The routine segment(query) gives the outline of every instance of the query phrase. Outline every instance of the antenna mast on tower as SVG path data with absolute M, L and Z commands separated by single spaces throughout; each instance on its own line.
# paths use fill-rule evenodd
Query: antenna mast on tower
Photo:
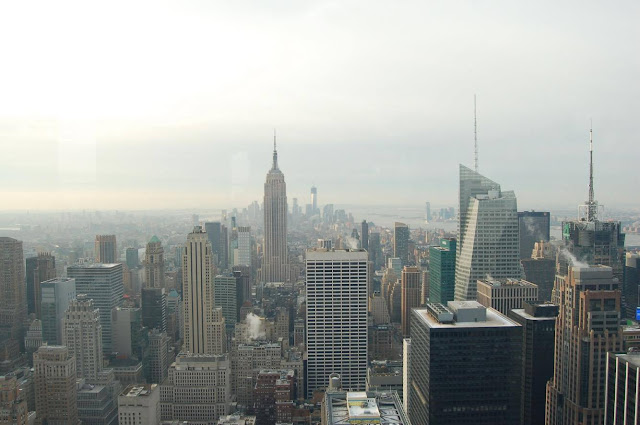
M 476 96 L 474 93 L 474 147 L 475 149 L 474 166 L 476 174 L 479 171 L 478 166 L 478 148 L 477 131 L 477 127 L 476 106 Z

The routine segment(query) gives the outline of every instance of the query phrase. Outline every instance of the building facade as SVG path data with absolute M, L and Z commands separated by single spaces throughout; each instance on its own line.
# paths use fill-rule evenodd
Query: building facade
M 268 172 L 264 186 L 264 239 L 262 269 L 262 282 L 282 282 L 288 279 L 287 217 L 288 213 L 286 190 L 284 175 L 278 167 L 276 146 L 274 140 L 273 162 L 271 170 Z
M 158 384 L 133 384 L 128 386 L 122 391 L 118 397 L 118 423 L 121 425 L 156 425 L 160 423 L 160 390 Z
M 42 333 L 43 341 L 51 345 L 63 345 L 62 330 L 63 328 L 62 323 L 66 312 L 72 300 L 76 299 L 76 289 L 75 280 L 71 278 L 57 278 L 42 282 L 40 286 L 40 308 L 42 320 Z
M 96 235 L 95 240 L 95 260 L 97 263 L 112 264 L 118 262 L 119 258 L 117 251 L 117 244 L 115 235 Z
M 364 390 L 366 382 L 367 350 L 367 301 L 368 256 L 365 250 L 327 250 L 317 249 L 307 251 L 306 260 L 307 322 L 307 350 L 308 354 L 307 373 L 307 392 L 309 396 L 316 390 L 327 387 L 330 373 L 340 373 L 344 387 L 355 390 Z
M 501 279 L 499 280 L 478 280 L 477 285 L 477 301 L 484 306 L 493 308 L 499 311 L 504 315 L 508 315 L 510 310 L 523 308 L 523 302 L 536 302 L 538 299 L 538 286 L 525 280 L 509 279 Z
M 165 267 L 164 258 L 164 250 L 161 242 L 158 237 L 154 235 L 147 244 L 145 254 L 145 287 L 152 288 L 165 288 L 164 271 Z
M 43 252 L 34 257 L 26 258 L 26 282 L 27 304 L 28 314 L 35 314 L 37 319 L 41 319 L 40 302 L 40 287 L 42 282 L 52 279 L 56 277 L 55 258 L 51 253 Z
M 401 276 L 401 323 L 402 333 L 404 337 L 410 337 L 410 319 L 411 309 L 419 307 L 421 304 L 421 275 L 420 270 L 416 267 L 405 266 L 402 271 Z
M 400 258 L 402 265 L 409 265 L 409 244 L 410 234 L 408 225 L 404 223 L 398 222 L 394 222 L 393 249 L 394 257 Z
M 102 326 L 99 312 L 93 300 L 82 294 L 75 299 L 71 301 L 62 322 L 62 337 L 64 345 L 68 348 L 68 353 L 75 358 L 75 372 L 78 378 L 85 378 L 91 382 L 95 382 L 103 368 Z
M 605 414 L 604 425 L 619 425 L 636 424 L 640 423 L 640 391 L 639 387 L 640 379 L 640 350 L 634 349 L 625 354 L 607 353 Z
M 77 401 L 75 358 L 65 346 L 45 346 L 40 347 L 34 355 L 35 400 L 38 423 L 44 423 L 54 425 L 79 425 Z
M 432 302 L 445 304 L 449 301 L 453 301 L 455 292 L 455 274 L 456 252 L 456 238 L 441 239 L 439 246 L 434 246 L 430 247 L 429 258 L 429 301 Z

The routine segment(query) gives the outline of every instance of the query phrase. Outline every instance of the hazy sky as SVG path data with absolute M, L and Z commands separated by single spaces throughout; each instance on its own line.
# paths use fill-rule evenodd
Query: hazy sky
M 478 95 L 478 131 L 481 172 L 517 193 L 520 208 L 574 207 L 587 196 L 589 119 L 593 118 L 596 168 L 596 198 L 608 207 L 640 206 L 638 195 L 640 84 L 640 1 L 563 1 L 343 1 L 294 1 L 102 2 L 2 2 L 0 14 L 0 209 L 140 208 L 241 207 L 262 196 L 264 177 L 270 166 L 273 128 L 277 128 L 280 164 L 287 181 L 289 198 L 298 197 L 301 204 L 309 203 L 309 186 L 317 184 L 320 203 L 403 204 L 456 204 L 458 162 L 473 166 L 473 94 Z

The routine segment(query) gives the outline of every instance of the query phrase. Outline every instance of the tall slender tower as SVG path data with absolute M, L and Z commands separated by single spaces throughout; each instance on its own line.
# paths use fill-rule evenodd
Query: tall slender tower
M 147 244 L 145 255 L 145 275 L 146 279 L 145 283 L 145 287 L 150 288 L 165 288 L 164 277 L 164 250 L 161 242 L 158 237 L 154 235 Z
M 273 165 L 267 175 L 264 187 L 264 253 L 262 271 L 262 279 L 266 282 L 281 282 L 288 279 L 287 272 L 288 257 L 287 242 L 287 214 L 288 210 L 284 175 L 278 167 L 276 143 L 274 134 Z
M 56 277 L 55 258 L 51 253 L 43 252 L 35 256 L 26 259 L 26 284 L 27 302 L 28 314 L 34 313 L 37 319 L 41 319 L 40 304 L 40 286 L 42 282 Z
M 214 308 L 214 294 L 212 270 L 212 248 L 204 231 L 201 226 L 195 226 L 193 232 L 189 234 L 183 251 L 183 286 L 184 308 L 184 350 L 193 354 L 221 354 L 224 350 L 224 321 L 221 308 Z
M 455 301 L 476 300 L 476 287 L 478 279 L 500 279 L 509 278 L 520 279 L 521 275 L 517 205 L 517 201 L 513 191 L 501 191 L 500 185 L 473 171 L 466 167 L 460 165 L 459 243 L 457 247 L 456 266 Z
M 420 270 L 416 267 L 405 266 L 401 273 L 401 321 L 402 333 L 405 338 L 410 337 L 410 321 L 411 309 L 416 308 L 420 306 L 421 280 L 421 275 Z

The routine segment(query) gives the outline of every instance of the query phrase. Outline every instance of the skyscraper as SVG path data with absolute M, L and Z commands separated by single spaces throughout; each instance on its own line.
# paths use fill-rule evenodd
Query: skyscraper
M 620 293 L 617 280 L 613 278 L 612 267 L 600 266 L 592 267 L 569 267 L 567 275 L 557 275 L 552 300 L 559 308 L 555 331 L 555 362 L 553 378 L 547 383 L 545 425 L 596 424 L 604 423 L 606 363 L 607 351 L 620 352 L 623 346 L 623 337 L 620 322 Z
M 183 268 L 184 326 L 184 351 L 195 354 L 219 354 L 223 352 L 224 336 L 224 329 L 219 326 L 224 322 L 220 309 L 214 308 L 214 292 L 212 270 L 212 249 L 207 237 L 201 226 L 195 226 L 193 232 L 189 234 L 183 251 Z
M 162 332 L 166 332 L 167 328 L 167 294 L 164 288 L 142 288 L 141 301 L 142 324 L 150 330 L 157 329 Z
M 308 352 L 307 375 L 307 394 L 311 395 L 316 390 L 326 388 L 331 373 L 339 373 L 342 379 L 343 387 L 355 390 L 364 390 L 366 378 L 368 330 L 367 325 L 367 285 L 368 263 L 367 251 L 361 250 L 330 250 L 317 249 L 307 251 L 306 258 L 307 322 L 307 348 Z
M 222 247 L 222 224 L 219 222 L 205 222 L 205 231 L 207 234 L 208 239 L 212 247 L 213 260 L 216 265 L 220 265 L 223 256 Z
M 273 165 L 267 175 L 264 187 L 264 249 L 262 267 L 262 280 L 266 282 L 281 282 L 288 280 L 287 271 L 288 258 L 287 241 L 287 218 L 288 212 L 286 192 L 286 186 L 284 175 L 278 167 L 277 158 L 277 152 L 274 137 Z
M 40 284 L 45 281 L 56 277 L 55 262 L 55 257 L 45 251 L 35 256 L 26 259 L 26 281 L 27 303 L 27 310 L 28 314 L 35 314 L 36 318 L 41 319 L 40 306 Z
M 460 164 L 460 213 L 458 250 L 456 258 L 456 275 L 455 300 L 476 300 L 476 283 L 478 279 L 489 279 L 521 278 L 517 206 L 515 194 L 511 191 L 501 191 L 500 185 Z
M 455 285 L 456 242 L 454 237 L 449 239 L 441 239 L 440 246 L 434 246 L 430 247 L 429 260 L 430 258 L 429 269 L 429 302 L 446 304 L 449 301 L 454 301 Z
M 400 258 L 402 262 L 402 265 L 409 265 L 409 227 L 404 223 L 399 222 L 395 222 L 394 227 L 393 247 L 394 257 Z
M 0 350 L 6 352 L 14 361 L 18 356 L 19 342 L 23 336 L 23 327 L 27 317 L 27 301 L 26 296 L 22 241 L 7 237 L 0 237 L 0 287 L 1 291 L 0 302 Z M 0 353 L 0 361 L 5 360 L 5 356 Z
M 553 375 L 554 359 L 554 347 L 555 323 L 558 312 L 558 306 L 551 304 L 525 303 L 523 309 L 514 309 L 510 311 L 508 317 L 520 324 L 523 328 L 522 365 L 521 412 L 521 425 L 545 425 L 545 416 L 546 384 Z
M 34 355 L 35 401 L 38 423 L 74 425 L 79 424 L 78 415 L 76 381 L 76 361 L 74 357 L 65 346 L 49 346 L 45 345 L 40 347 Z
M 238 280 L 234 275 L 229 274 L 227 275 L 217 275 L 214 279 L 214 297 L 216 307 L 222 308 L 222 313 L 225 320 L 226 327 L 232 330 L 235 326 L 238 317 L 240 305 L 238 302 L 237 292 Z
M 251 226 L 238 226 L 237 229 L 237 249 L 234 256 L 234 266 L 251 266 Z
M 432 218 L 431 211 L 431 207 L 430 202 L 427 201 L 425 204 L 425 218 L 426 222 L 430 222 Z
M 145 253 L 145 287 L 152 288 L 165 288 L 164 275 L 164 250 L 161 242 L 158 237 L 154 235 L 150 240 L 147 245 Z
M 77 298 L 71 302 L 63 320 L 62 329 L 63 344 L 68 348 L 69 354 L 75 358 L 77 377 L 86 379 L 90 382 L 96 382 L 98 375 L 103 370 L 102 328 L 100 314 L 93 301 L 83 294 L 79 294 Z M 111 311 L 110 316 L 111 323 Z
M 401 319 L 402 333 L 405 338 L 410 336 L 410 316 L 412 308 L 416 308 L 420 306 L 421 290 L 421 275 L 420 270 L 416 267 L 405 266 L 401 273 Z
M 638 424 L 640 421 L 640 390 L 637 383 L 640 382 L 640 351 L 636 350 L 631 350 L 627 353 L 619 354 L 609 352 L 607 355 L 606 404 L 604 425 L 615 425 Z
M 361 224 L 361 244 L 362 248 L 368 251 L 369 249 L 369 226 L 366 220 L 363 220 Z
M 138 249 L 133 247 L 128 247 L 125 252 L 126 254 L 126 262 L 127 268 L 132 269 L 130 270 L 136 269 L 139 265 L 139 256 Z
M 409 378 L 409 413 L 412 423 L 421 425 L 438 424 L 456 425 L 483 424 L 520 425 L 520 387 L 522 330 L 520 325 L 495 310 L 485 308 L 475 301 L 451 301 L 448 307 L 430 302 L 425 309 L 413 309 L 412 316 L 411 354 Z
M 109 264 L 116 263 L 118 259 L 116 237 L 115 235 L 96 235 L 95 240 L 95 259 L 97 263 L 102 263 Z
M 67 272 L 68 277 L 75 279 L 76 285 L 76 294 L 86 294 L 88 298 L 93 300 L 95 307 L 99 309 L 100 318 L 100 322 L 102 326 L 102 346 L 105 353 L 110 353 L 112 348 L 111 344 L 112 338 L 111 313 L 112 309 L 122 305 L 124 292 L 123 281 L 123 268 L 122 264 L 99 264 L 81 265 L 76 265 L 68 267 Z
M 546 242 L 550 240 L 550 212 L 526 211 L 523 212 L 518 212 L 520 249 L 520 259 L 526 259 L 531 258 L 535 243 L 542 241 Z
M 493 308 L 505 315 L 508 315 L 510 310 L 523 308 L 523 302 L 536 302 L 538 299 L 538 289 L 536 285 L 525 280 L 509 279 L 494 280 L 490 279 L 481 279 L 477 281 L 477 301 L 484 306 Z
M 311 199 L 312 215 L 318 214 L 319 213 L 318 209 L 317 196 L 317 189 L 314 185 L 311 188 Z
M 63 345 L 62 331 L 63 327 L 63 320 L 67 310 L 72 300 L 76 299 L 76 293 L 75 280 L 71 278 L 56 278 L 40 283 L 41 291 L 40 306 L 42 321 L 42 340 L 50 345 Z
M 21 393 L 16 377 L 13 375 L 7 375 L 5 376 L 0 376 L 0 424 L 5 425 L 27 425 L 29 422 L 29 414 L 25 395 Z

